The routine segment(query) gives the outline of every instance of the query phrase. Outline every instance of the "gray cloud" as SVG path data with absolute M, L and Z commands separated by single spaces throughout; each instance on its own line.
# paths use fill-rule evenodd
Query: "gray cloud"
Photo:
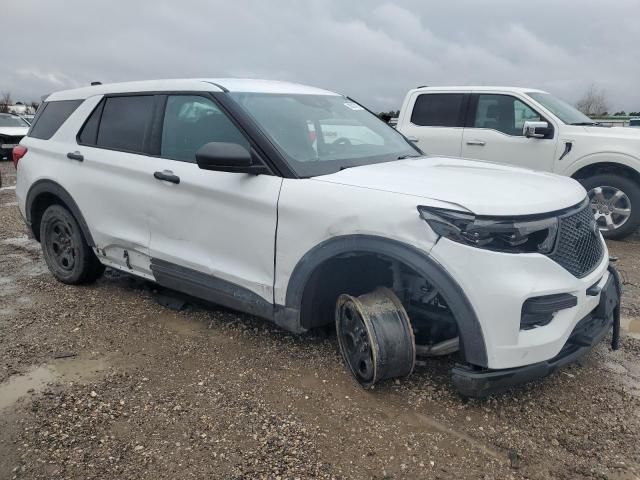
M 111 81 L 202 76 L 240 76 L 289 80 L 315 85 L 348 94 L 377 110 L 398 108 L 406 90 L 418 85 L 485 84 L 523 85 L 545 89 L 574 102 L 591 82 L 605 89 L 613 109 L 640 110 L 640 56 L 637 52 L 637 40 L 640 36 L 640 4 L 636 0 L 596 1 L 589 0 L 518 2 L 511 0 L 460 0 L 455 2 L 322 0 L 250 0 L 177 2 L 173 0 L 112 0 L 108 2 L 21 0 L 3 6 L 3 60 L 0 66 L 0 91 L 11 91 L 15 99 L 31 100 L 52 91 L 84 85 L 93 80 Z

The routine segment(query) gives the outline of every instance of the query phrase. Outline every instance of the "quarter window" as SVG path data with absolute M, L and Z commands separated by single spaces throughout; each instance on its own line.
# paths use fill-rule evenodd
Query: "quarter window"
M 524 121 L 541 121 L 540 115 L 523 102 L 516 98 L 507 95 L 487 94 L 479 94 L 474 124 L 474 128 L 482 128 L 493 129 L 512 136 L 523 136 Z
M 120 150 L 138 153 L 144 152 L 145 139 L 149 134 L 153 111 L 154 97 L 150 95 L 140 96 L 128 96 L 110 97 L 105 100 L 96 142 L 98 147 Z M 91 128 L 93 118 L 84 126 Z
M 168 96 L 165 111 L 162 134 L 161 157 L 196 163 L 195 153 L 204 145 L 211 142 L 223 142 L 240 144 L 249 150 L 249 143 L 240 131 L 233 123 L 217 106 L 212 100 L 201 96 L 179 95 Z
M 416 125 L 423 126 L 456 127 L 462 127 L 461 114 L 461 110 L 463 103 L 464 94 L 453 93 L 437 94 L 420 94 L 415 103 L 411 118 L 411 122 Z
M 51 138 L 68 118 L 77 108 L 82 102 L 82 100 L 67 100 L 63 101 L 53 101 L 47 102 L 41 107 L 27 136 L 39 139 L 47 140 Z

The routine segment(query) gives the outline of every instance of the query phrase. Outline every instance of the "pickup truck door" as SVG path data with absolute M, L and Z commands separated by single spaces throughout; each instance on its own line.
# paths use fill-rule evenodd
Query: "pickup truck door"
M 461 146 L 463 133 L 464 117 L 468 95 L 463 93 L 454 93 L 424 92 L 416 91 L 408 100 L 398 124 L 398 129 L 408 138 L 416 143 L 418 147 L 426 153 L 432 155 L 439 155 L 457 157 L 461 156 Z
M 482 93 L 472 95 L 467 122 L 467 126 L 464 130 L 462 142 L 462 157 L 510 164 L 536 170 L 553 171 L 558 137 L 557 128 L 521 99 L 506 94 Z M 547 121 L 553 129 L 547 138 L 526 138 L 522 132 L 524 121 Z
M 148 199 L 149 216 L 151 269 L 157 281 L 162 285 L 227 306 L 263 316 L 269 316 L 273 301 L 274 257 L 278 197 L 283 178 L 267 174 L 257 175 L 204 170 L 196 165 L 195 152 L 203 145 L 210 142 L 238 143 L 251 150 L 251 143 L 215 101 L 205 94 L 167 94 L 159 151 L 152 170 L 147 173 L 154 187 Z

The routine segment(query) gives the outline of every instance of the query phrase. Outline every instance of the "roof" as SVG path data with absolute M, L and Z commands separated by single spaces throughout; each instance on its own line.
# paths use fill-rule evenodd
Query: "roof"
M 97 95 L 116 93 L 167 91 L 205 91 L 218 92 L 226 90 L 233 92 L 307 94 L 324 95 L 339 95 L 333 92 L 317 88 L 294 83 L 270 80 L 229 78 L 203 78 L 199 79 L 168 79 L 128 82 L 97 85 L 62 91 L 51 94 L 46 101 L 85 99 Z
M 547 93 L 545 91 L 533 88 L 506 86 L 478 86 L 468 85 L 466 86 L 431 86 L 419 87 L 413 90 L 419 90 L 450 91 L 454 92 L 461 91 L 476 91 L 480 92 L 487 91 L 491 92 L 496 91 L 506 92 L 523 93 L 534 92 Z

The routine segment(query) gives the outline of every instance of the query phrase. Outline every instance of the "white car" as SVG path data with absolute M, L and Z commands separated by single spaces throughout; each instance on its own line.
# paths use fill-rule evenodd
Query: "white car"
M 2 113 L 0 113 L 0 160 L 11 158 L 11 154 L 13 147 L 19 143 L 22 138 L 26 135 L 29 128 L 29 123 L 17 115 Z
M 95 280 L 106 266 L 151 280 L 163 286 L 271 320 L 293 333 L 334 324 L 343 356 L 354 377 L 364 386 L 412 373 L 416 356 L 457 354 L 458 363 L 453 372 L 454 385 L 464 394 L 482 396 L 547 374 L 585 353 L 619 322 L 620 282 L 590 211 L 585 189 L 569 178 L 489 163 L 424 155 L 400 134 L 351 99 L 322 89 L 281 82 L 231 79 L 195 79 L 140 82 L 95 86 L 50 95 L 27 137 L 14 149 L 19 207 L 31 232 L 41 243 L 46 264 L 57 279 L 71 285 Z
M 568 104 L 544 91 L 526 88 L 478 86 L 460 87 L 422 87 L 411 90 L 406 96 L 399 117 L 397 129 L 408 138 L 417 142 L 421 149 L 430 154 L 487 160 L 569 176 L 581 182 L 588 192 L 595 217 L 605 238 L 622 238 L 636 231 L 640 223 L 640 130 L 619 127 L 603 127 Z

